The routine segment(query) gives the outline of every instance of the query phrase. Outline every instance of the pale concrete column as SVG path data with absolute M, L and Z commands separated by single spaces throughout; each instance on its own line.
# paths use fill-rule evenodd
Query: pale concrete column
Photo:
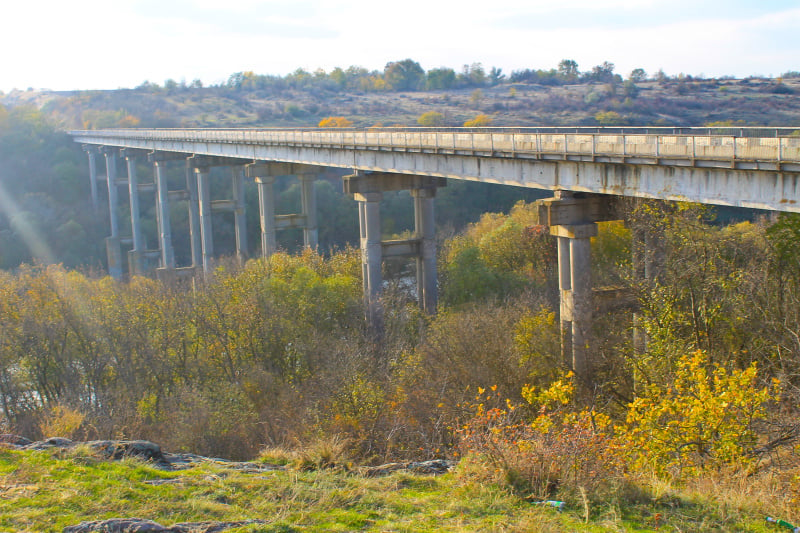
M 365 299 L 367 303 L 367 319 L 375 331 L 382 332 L 383 324 L 383 314 L 380 299 L 382 292 L 382 250 L 381 235 L 380 202 L 382 198 L 382 193 L 378 192 L 355 194 L 356 200 L 363 204 L 360 208 L 361 233 L 362 269 L 366 274 L 366 288 Z
M 199 213 L 201 233 L 203 272 L 208 273 L 212 270 L 213 264 L 213 256 L 214 252 L 213 247 L 211 200 L 209 172 L 209 168 L 199 167 L 195 169 L 197 177 L 197 183 L 199 203 Z
M 119 231 L 118 210 L 118 198 L 116 165 L 117 161 L 115 152 L 110 149 L 105 151 L 106 171 L 107 184 L 108 188 L 109 211 L 111 231 L 111 235 L 106 240 L 107 261 L 108 265 L 108 272 L 111 277 L 115 279 L 121 279 L 122 275 L 122 257 Z
M 582 236 L 570 239 L 570 258 L 572 298 L 572 366 L 576 376 L 587 384 L 591 383 L 591 370 L 587 354 L 589 342 L 591 338 L 592 311 L 591 272 L 591 255 L 590 238 Z M 595 226 L 595 224 L 587 224 L 586 226 Z
M 301 195 L 302 213 L 305 217 L 306 222 L 303 230 L 304 238 L 304 245 L 313 249 L 318 248 L 317 202 L 316 204 L 316 189 L 315 187 L 316 175 L 310 174 L 301 174 L 299 177 L 301 184 Z
M 90 187 L 92 206 L 95 212 L 97 212 L 99 208 L 97 182 L 96 159 L 96 150 L 93 146 L 86 149 L 89 161 Z
M 248 254 L 247 243 L 245 200 L 244 173 L 244 168 L 240 166 L 232 168 L 233 195 L 234 207 L 234 220 L 237 258 L 242 265 Z
M 161 255 L 161 266 L 167 269 L 171 269 L 175 268 L 174 252 L 172 247 L 171 238 L 170 210 L 168 194 L 168 186 L 164 172 L 166 163 L 162 161 L 154 162 L 157 193 L 157 207 L 160 243 Z
M 133 245 L 133 250 L 139 252 L 144 251 L 144 244 L 141 226 L 140 217 L 139 194 L 138 179 L 136 167 L 136 159 L 131 156 L 126 156 L 131 217 L 131 225 Z
M 119 226 L 117 213 L 118 209 L 118 194 L 116 182 L 117 177 L 116 168 L 116 154 L 110 150 L 105 152 L 108 193 L 111 233 L 111 237 L 119 237 Z
M 259 197 L 259 205 L 261 237 L 262 258 L 267 258 L 273 254 L 277 249 L 275 221 L 275 209 L 274 186 L 275 179 L 272 175 L 265 177 L 256 177 L 255 180 L 257 185 Z
M 198 269 L 202 263 L 202 245 L 200 225 L 199 204 L 197 181 L 194 174 L 194 170 L 187 158 L 185 175 L 188 194 L 188 209 L 190 233 L 191 255 L 192 259 L 191 266 Z
M 359 220 L 360 244 L 362 255 L 362 277 L 363 299 L 365 311 L 369 309 L 369 271 L 366 250 L 367 235 L 366 228 L 366 201 L 357 200 Z M 367 314 L 367 319 L 369 319 L 369 314 Z
M 587 388 L 592 380 L 592 371 L 587 352 L 591 337 L 592 315 L 591 256 L 591 237 L 597 236 L 597 226 L 594 222 L 572 225 L 561 225 L 551 226 L 551 234 L 559 238 L 559 281 L 561 301 L 562 354 L 566 364 L 570 365 L 578 380 Z
M 570 240 L 568 237 L 557 237 L 558 269 L 558 273 L 560 304 L 560 316 L 561 348 L 562 360 L 571 369 L 573 364 L 572 357 L 572 335 L 573 299 L 571 279 Z
M 141 226 L 140 216 L 139 191 L 138 178 L 136 168 L 136 158 L 130 155 L 125 155 L 127 170 L 131 219 L 132 247 L 129 257 L 130 262 L 129 266 L 130 274 L 140 274 L 144 271 L 143 259 L 144 243 Z
M 426 313 L 435 315 L 438 302 L 438 287 L 435 233 L 434 200 L 436 189 L 426 189 L 412 189 L 411 193 L 414 199 L 416 237 L 421 240 L 421 246 L 420 255 L 417 259 L 417 285 L 419 302 Z

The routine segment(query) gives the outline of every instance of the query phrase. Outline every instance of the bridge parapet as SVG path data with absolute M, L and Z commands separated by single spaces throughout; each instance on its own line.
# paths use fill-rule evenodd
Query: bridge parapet
M 627 163 L 751 169 L 800 172 L 800 136 L 780 136 L 785 130 L 767 129 L 760 131 L 761 136 L 717 135 L 706 133 L 674 133 L 672 129 L 650 128 L 626 131 L 618 129 L 568 132 L 528 131 L 524 129 L 476 130 L 434 130 L 397 128 L 360 130 L 340 129 L 198 129 L 138 130 L 128 129 L 77 131 L 69 132 L 82 143 L 127 146 L 132 142 L 145 146 L 153 142 L 206 142 L 241 145 L 270 146 L 305 146 L 330 148 L 452 154 L 459 153 L 481 156 Z

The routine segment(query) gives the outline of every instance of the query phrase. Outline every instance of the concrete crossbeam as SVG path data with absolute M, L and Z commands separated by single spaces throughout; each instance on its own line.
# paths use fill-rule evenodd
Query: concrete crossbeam
M 372 172 L 368 174 L 359 174 L 344 176 L 343 180 L 344 194 L 356 194 L 376 192 L 383 192 L 416 189 L 434 189 L 440 187 L 446 186 L 446 179 L 427 176 L 414 175 L 379 172 Z
M 301 214 L 288 214 L 284 215 L 273 215 L 273 226 L 275 230 L 278 230 L 294 228 L 304 228 L 306 225 L 306 216 Z
M 403 257 L 415 257 L 419 256 L 421 248 L 421 241 L 418 239 L 406 239 L 402 240 L 386 240 L 382 241 L 382 258 Z

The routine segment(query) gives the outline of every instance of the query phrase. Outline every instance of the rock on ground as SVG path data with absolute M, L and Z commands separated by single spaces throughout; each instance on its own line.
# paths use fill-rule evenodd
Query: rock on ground
M 253 524 L 266 524 L 267 520 L 249 520 L 230 522 L 212 522 L 180 523 L 167 527 L 152 521 L 138 518 L 117 518 L 99 521 L 86 521 L 74 526 L 69 526 L 63 529 L 63 533 L 211 533 L 220 532 L 235 527 L 240 527 Z

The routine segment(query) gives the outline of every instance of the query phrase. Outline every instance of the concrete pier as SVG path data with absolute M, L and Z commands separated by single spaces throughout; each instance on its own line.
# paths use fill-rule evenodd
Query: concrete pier
M 384 257 L 414 257 L 417 264 L 417 292 L 420 306 L 428 313 L 435 313 L 437 304 L 437 286 L 434 199 L 436 189 L 446 185 L 446 180 L 432 177 L 379 172 L 367 174 L 354 174 L 343 178 L 345 194 L 351 194 L 359 204 L 360 239 L 362 254 L 362 271 L 364 283 L 364 296 L 368 322 L 379 332 L 382 327 L 382 311 L 380 303 L 382 288 L 382 261 Z M 414 200 L 415 218 L 415 235 L 411 240 L 381 241 L 380 203 L 384 191 L 410 190 Z
M 90 185 L 90 195 L 93 208 L 96 213 L 99 208 L 96 163 L 96 157 L 98 148 L 94 146 L 85 145 L 84 148 L 88 156 Z
M 157 217 L 161 255 L 161 268 L 168 269 L 175 269 L 175 264 L 174 251 L 172 246 L 171 225 L 170 216 L 169 193 L 165 172 L 166 161 L 160 160 L 154 160 L 156 191 Z
M 303 229 L 304 241 L 304 246 L 315 250 L 318 246 L 317 206 L 315 185 L 316 177 L 316 173 L 304 173 L 298 175 L 301 186 L 301 212 L 305 219 L 305 224 Z
M 575 195 L 568 191 L 557 191 L 555 198 L 539 202 L 539 222 L 550 226 L 550 233 L 558 238 L 558 262 L 560 301 L 560 317 L 562 356 L 566 364 L 572 369 L 585 391 L 589 390 L 593 381 L 593 372 L 589 353 L 591 342 L 592 314 L 593 308 L 591 274 L 591 238 L 597 235 L 597 221 L 614 220 L 618 218 L 610 197 L 595 195 Z
M 237 166 L 232 168 L 234 226 L 235 229 L 236 253 L 239 263 L 243 265 L 248 255 L 245 199 L 244 166 Z
M 258 186 L 262 257 L 268 257 L 277 250 L 276 230 L 292 228 L 299 228 L 303 229 L 304 246 L 314 249 L 318 248 L 318 231 L 315 181 L 319 171 L 318 167 L 290 163 L 270 162 L 256 162 L 245 167 L 245 176 L 254 179 Z M 301 187 L 301 214 L 275 215 L 274 179 L 281 176 L 297 177 L 300 181 Z
M 203 265 L 202 246 L 202 241 L 198 187 L 198 180 L 196 179 L 194 169 L 187 158 L 185 167 L 186 186 L 188 197 L 188 207 L 191 253 L 191 266 L 195 268 L 199 268 Z
M 126 161 L 130 208 L 131 224 L 132 248 L 129 253 L 129 273 L 132 275 L 140 275 L 145 271 L 144 258 L 145 245 L 141 227 L 140 196 L 139 184 L 136 166 L 138 157 L 135 151 L 125 149 L 122 154 Z
M 435 314 L 438 303 L 438 290 L 437 257 L 435 235 L 434 200 L 436 189 L 432 188 L 411 189 L 411 193 L 414 200 L 415 226 L 415 236 L 420 242 L 420 253 L 416 259 L 417 267 L 417 288 L 418 300 L 424 311 L 429 314 Z
M 117 156 L 118 150 L 114 148 L 105 148 L 104 152 L 106 164 L 106 178 L 108 189 L 108 194 L 110 225 L 111 235 L 106 240 L 106 244 L 108 271 L 109 275 L 115 279 L 122 279 L 122 258 L 118 214 L 117 165 Z
M 263 258 L 267 258 L 277 250 L 277 245 L 275 221 L 275 208 L 274 185 L 275 178 L 271 176 L 255 177 L 255 180 L 258 188 L 259 202 L 259 207 L 261 234 L 261 253 Z
M 201 236 L 201 251 L 203 272 L 207 273 L 211 272 L 213 265 L 214 251 L 212 229 L 211 193 L 210 188 L 209 171 L 209 167 L 195 167 L 195 172 L 197 180 L 200 232 Z

